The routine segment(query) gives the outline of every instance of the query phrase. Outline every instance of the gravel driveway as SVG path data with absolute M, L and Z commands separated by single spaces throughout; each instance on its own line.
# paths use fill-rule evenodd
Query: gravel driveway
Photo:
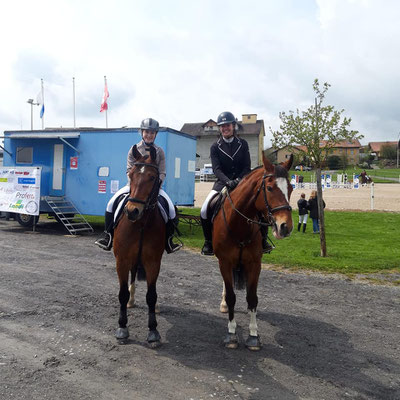
M 303 273 L 286 273 L 268 270 L 262 271 L 259 288 L 258 324 L 263 346 L 260 352 L 252 353 L 241 343 L 238 350 L 227 350 L 220 344 L 227 329 L 227 317 L 218 312 L 221 287 L 217 259 L 186 250 L 170 255 L 164 255 L 158 290 L 161 312 L 158 319 L 163 346 L 153 351 L 144 344 L 147 333 L 147 308 L 145 304 L 145 285 L 140 281 L 137 291 L 137 307 L 128 311 L 130 339 L 126 345 L 119 345 L 114 337 L 118 316 L 118 287 L 113 255 L 93 246 L 95 236 L 67 237 L 55 223 L 41 223 L 37 229 L 39 233 L 27 233 L 14 222 L 0 221 L 0 399 L 8 399 L 195 399 L 400 399 L 400 287 L 377 286 L 337 277 Z M 247 337 L 249 319 L 246 313 L 245 293 L 240 292 L 237 303 L 237 320 L 241 337 Z

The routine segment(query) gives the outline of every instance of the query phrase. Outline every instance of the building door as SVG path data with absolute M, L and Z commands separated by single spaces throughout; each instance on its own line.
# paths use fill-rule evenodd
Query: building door
M 55 144 L 53 152 L 53 162 L 52 181 L 50 191 L 50 195 L 55 196 L 64 196 L 64 181 L 65 169 L 64 144 Z

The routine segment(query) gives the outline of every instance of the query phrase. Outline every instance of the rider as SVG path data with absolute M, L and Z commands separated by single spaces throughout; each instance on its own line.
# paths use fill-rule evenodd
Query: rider
M 213 255 L 212 238 L 212 228 L 211 215 L 207 215 L 207 210 L 209 202 L 216 193 L 220 192 L 225 185 L 229 190 L 234 189 L 239 182 L 246 174 L 250 172 L 251 163 L 248 143 L 243 139 L 239 139 L 236 135 L 237 129 L 242 129 L 231 112 L 222 112 L 217 119 L 217 124 L 219 128 L 220 136 L 216 142 L 210 147 L 210 154 L 213 171 L 217 179 L 201 208 L 201 220 L 205 242 L 202 251 L 202 255 Z M 263 239 L 263 252 L 270 252 L 273 248 L 266 242 L 267 230 L 262 226 L 261 231 Z
M 180 249 L 183 245 L 173 243 L 174 234 L 177 223 L 175 208 L 172 202 L 166 192 L 161 187 L 166 175 L 165 158 L 165 154 L 162 148 L 158 146 L 154 143 L 159 129 L 159 124 L 155 119 L 147 118 L 142 121 L 140 127 L 142 139 L 137 145 L 137 150 L 144 156 L 151 145 L 156 151 L 156 163 L 159 169 L 159 175 L 161 182 L 160 186 L 159 195 L 165 199 L 168 204 L 169 212 L 169 218 L 166 227 L 166 248 L 167 253 L 171 253 Z M 128 181 L 127 185 L 120 189 L 109 201 L 106 208 L 105 219 L 105 227 L 104 236 L 98 239 L 95 243 L 100 247 L 107 251 L 111 250 L 113 242 L 114 224 L 114 201 L 122 194 L 130 193 L 130 186 Z M 132 153 L 133 145 L 128 152 L 127 161 L 127 176 L 136 161 Z

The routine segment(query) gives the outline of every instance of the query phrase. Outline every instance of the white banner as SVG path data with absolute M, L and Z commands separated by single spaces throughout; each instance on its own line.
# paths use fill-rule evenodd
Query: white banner
M 39 215 L 41 171 L 41 167 L 0 167 L 0 211 L 34 215 Z

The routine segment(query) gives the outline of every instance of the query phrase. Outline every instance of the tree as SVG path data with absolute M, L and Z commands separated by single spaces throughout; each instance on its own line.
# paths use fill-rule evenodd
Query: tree
M 331 85 L 325 82 L 321 89 L 318 79 L 314 79 L 313 88 L 315 95 L 315 105 L 311 105 L 306 111 L 298 111 L 281 112 L 279 116 L 281 120 L 280 130 L 274 131 L 269 127 L 273 137 L 272 146 L 276 148 L 281 148 L 287 146 L 291 148 L 295 147 L 308 157 L 316 169 L 316 174 L 319 209 L 320 229 L 321 256 L 325 257 L 327 255 L 326 246 L 324 216 L 321 180 L 321 168 L 328 156 L 330 150 L 338 143 L 344 140 L 350 141 L 363 138 L 357 131 L 349 130 L 351 119 L 342 116 L 344 109 L 340 110 L 336 110 L 333 106 L 329 105 L 323 106 L 326 93 Z
M 384 144 L 386 145 L 382 145 L 380 153 L 381 158 L 383 159 L 392 160 L 396 160 L 397 156 L 397 150 L 396 145 Z

